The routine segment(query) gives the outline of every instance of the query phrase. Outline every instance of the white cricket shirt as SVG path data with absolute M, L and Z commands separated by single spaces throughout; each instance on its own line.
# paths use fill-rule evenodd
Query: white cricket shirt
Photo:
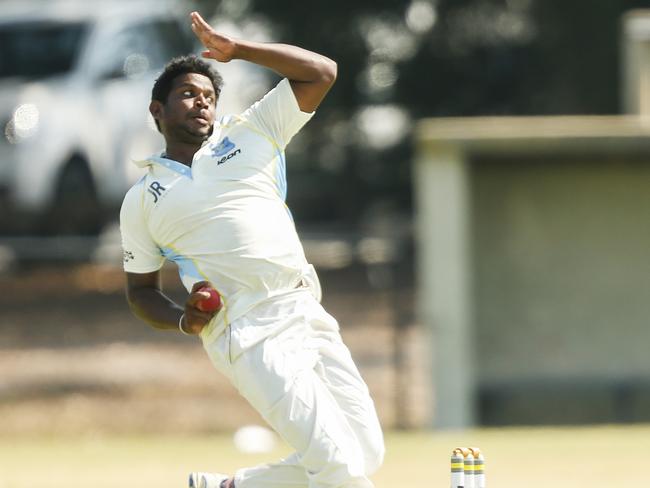
M 286 183 L 284 149 L 291 139 L 314 114 L 301 112 L 288 80 L 284 79 L 263 98 L 240 115 L 223 117 L 215 123 L 213 134 L 194 156 L 191 168 L 163 157 L 155 157 L 136 163 L 149 168 L 147 174 L 127 192 L 120 212 L 120 225 L 124 255 L 124 271 L 132 273 L 149 273 L 160 269 L 166 259 L 176 263 L 184 286 L 189 290 L 196 281 L 206 280 L 212 282 L 222 296 L 224 307 L 210 325 L 210 336 L 221 332 L 226 325 L 266 299 L 291 292 L 305 279 L 319 296 L 320 291 L 313 267 L 308 264 L 290 213 L 285 203 Z

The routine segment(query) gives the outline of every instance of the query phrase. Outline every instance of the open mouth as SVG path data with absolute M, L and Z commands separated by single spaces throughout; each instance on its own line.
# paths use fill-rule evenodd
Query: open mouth
M 200 116 L 195 116 L 197 117 L 193 117 L 193 120 L 197 121 L 200 125 L 209 125 L 209 121 L 205 118 Z

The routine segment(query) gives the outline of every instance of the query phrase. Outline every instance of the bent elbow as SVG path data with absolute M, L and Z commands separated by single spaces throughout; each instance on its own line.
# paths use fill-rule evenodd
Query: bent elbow
M 131 312 L 135 317 L 145 320 L 143 317 L 144 315 L 143 313 L 144 309 L 142 301 L 142 292 L 140 289 L 132 287 L 127 287 L 125 295 L 127 303 Z
M 316 67 L 317 78 L 313 81 L 330 86 L 334 84 L 337 76 L 337 63 L 331 59 L 320 54 L 320 58 L 316 60 L 315 69 Z
M 126 293 L 126 300 L 129 308 L 131 312 L 134 316 L 139 317 L 139 313 L 140 309 L 137 299 L 135 295 L 131 290 L 127 290 Z
M 338 67 L 336 62 L 328 58 L 325 58 L 325 63 L 323 76 L 325 81 L 330 85 L 333 85 L 336 80 Z

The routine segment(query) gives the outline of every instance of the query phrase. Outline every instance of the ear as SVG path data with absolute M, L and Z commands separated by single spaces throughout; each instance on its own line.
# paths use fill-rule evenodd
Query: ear
M 160 101 L 156 100 L 152 100 L 149 106 L 149 110 L 151 114 L 156 121 L 160 122 L 160 121 L 164 114 L 164 109 L 163 105 Z

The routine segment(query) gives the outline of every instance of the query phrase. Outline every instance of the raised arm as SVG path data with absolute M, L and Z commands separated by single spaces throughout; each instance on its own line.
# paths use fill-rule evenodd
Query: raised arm
M 192 29 L 206 49 L 203 53 L 204 57 L 214 59 L 220 62 L 228 62 L 234 59 L 245 60 L 272 69 L 289 80 L 301 111 L 306 112 L 313 112 L 319 105 L 335 81 L 337 72 L 337 67 L 335 62 L 325 56 L 291 45 L 272 43 L 262 43 L 237 39 L 221 34 L 214 30 L 197 12 L 191 13 Z

